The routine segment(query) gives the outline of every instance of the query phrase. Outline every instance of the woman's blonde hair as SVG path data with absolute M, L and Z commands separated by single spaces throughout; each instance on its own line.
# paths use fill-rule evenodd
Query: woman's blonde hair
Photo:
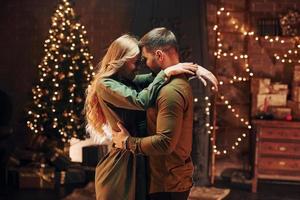
M 102 60 L 98 65 L 98 70 L 86 92 L 86 97 L 84 109 L 87 124 L 87 128 L 88 132 L 95 132 L 103 137 L 103 125 L 107 124 L 105 116 L 103 112 L 96 93 L 97 88 L 97 84 L 101 78 L 110 77 L 115 74 L 125 65 L 126 61 L 133 58 L 139 54 L 140 52 L 137 39 L 135 37 L 125 34 L 118 38 L 112 42 Z

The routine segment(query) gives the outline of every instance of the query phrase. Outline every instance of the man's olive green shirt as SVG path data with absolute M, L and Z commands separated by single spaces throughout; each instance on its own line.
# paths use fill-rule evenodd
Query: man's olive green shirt
M 128 137 L 128 145 L 130 149 L 137 153 L 141 153 L 149 156 L 150 174 L 150 193 L 163 192 L 179 192 L 189 190 L 192 186 L 192 180 L 193 166 L 190 155 L 192 147 L 193 108 L 193 99 L 191 87 L 184 75 L 171 78 L 170 82 L 161 89 L 157 98 L 155 107 L 147 109 L 147 122 L 148 134 L 152 136 L 142 138 L 132 137 Z

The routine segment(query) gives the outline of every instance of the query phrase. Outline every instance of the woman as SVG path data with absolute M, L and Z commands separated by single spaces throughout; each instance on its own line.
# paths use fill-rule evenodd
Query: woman
M 169 77 L 180 73 L 186 73 L 193 74 L 197 70 L 197 66 L 188 63 L 184 64 L 178 64 L 158 73 L 155 79 L 151 74 L 135 76 L 136 65 L 135 64 L 139 59 L 140 51 L 138 45 L 138 41 L 133 37 L 129 35 L 123 35 L 112 42 L 105 55 L 99 65 L 99 70 L 95 76 L 93 81 L 87 91 L 87 96 L 85 104 L 85 110 L 87 122 L 87 130 L 98 139 L 99 143 L 109 143 L 111 136 L 108 129 L 119 130 L 116 122 L 120 121 L 133 136 L 143 137 L 137 133 L 145 133 L 145 109 L 154 103 L 160 88 L 167 82 Z M 146 200 L 146 171 L 145 158 L 140 155 L 134 155 L 130 151 L 114 148 L 112 148 L 108 154 L 100 161 L 96 169 L 96 174 L 95 183 L 97 199 L 106 200 Z M 137 91 L 145 85 L 150 85 L 139 92 Z

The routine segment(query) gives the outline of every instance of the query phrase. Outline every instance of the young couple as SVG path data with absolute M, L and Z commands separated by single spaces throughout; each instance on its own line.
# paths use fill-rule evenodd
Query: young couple
M 99 69 L 87 91 L 85 106 L 85 111 L 87 122 L 87 130 L 101 143 L 111 144 L 111 150 L 99 163 L 96 169 L 95 183 L 97 200 L 187 200 L 192 184 L 193 163 L 190 156 L 192 145 L 193 111 L 193 97 L 188 78 L 195 75 L 205 83 L 204 78 L 208 80 L 217 88 L 217 81 L 214 75 L 203 67 L 190 63 L 180 63 L 177 43 L 175 35 L 168 29 L 162 27 L 151 30 L 138 41 L 134 36 L 124 35 L 113 41 L 99 65 Z M 141 57 L 152 72 L 151 74 L 136 75 L 137 64 Z

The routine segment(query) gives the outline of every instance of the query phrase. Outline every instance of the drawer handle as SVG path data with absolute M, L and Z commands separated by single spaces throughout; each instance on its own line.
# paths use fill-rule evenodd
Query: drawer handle
M 283 146 L 278 148 L 280 149 L 278 150 L 282 151 L 286 151 L 287 149 L 287 148 Z
M 285 166 L 287 164 L 283 161 L 280 161 L 279 164 L 281 166 Z

